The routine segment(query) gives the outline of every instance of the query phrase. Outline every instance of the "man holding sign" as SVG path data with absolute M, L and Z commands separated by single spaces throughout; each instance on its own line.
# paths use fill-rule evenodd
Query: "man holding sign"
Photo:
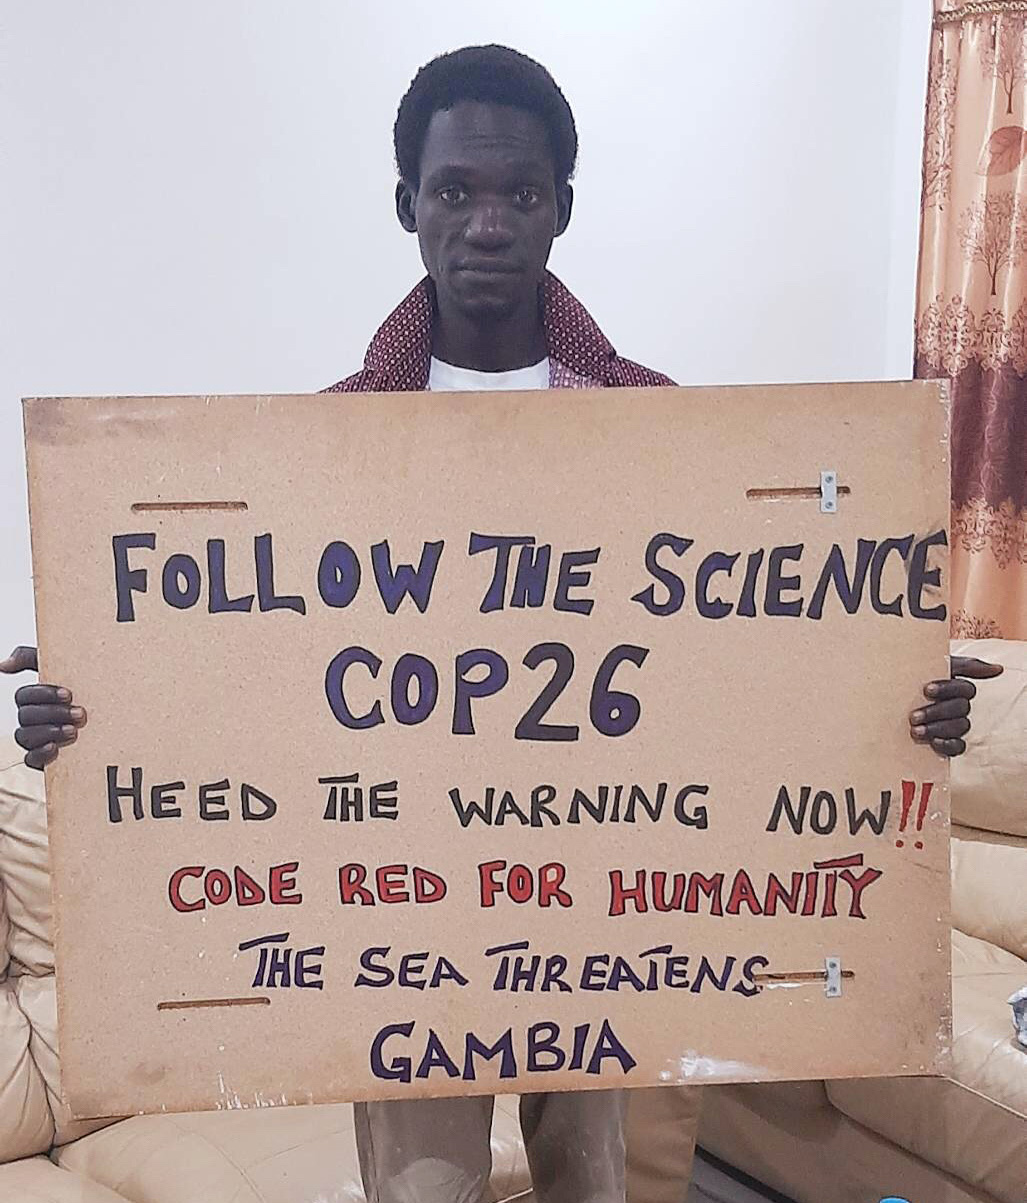
M 545 268 L 553 241 L 570 221 L 577 140 L 571 109 L 549 73 L 530 59 L 501 47 L 468 48 L 435 60 L 419 72 L 401 104 L 395 127 L 397 216 L 404 229 L 417 235 L 427 276 L 384 322 L 367 351 L 362 371 L 329 389 L 336 392 L 470 391 L 670 385 L 668 378 L 619 356 L 583 307 Z M 357 1104 L 357 1128 L 363 1178 L 370 1203 L 476 1203 L 486 1195 L 490 1169 L 491 1100 L 484 1097 Z M 622 1091 L 525 1095 L 521 1119 L 538 1203 L 623 1203 L 625 1189 Z M 66 688 L 38 684 L 18 690 L 18 742 L 27 750 L 26 763 L 40 769 L 77 738 L 87 716 Z M 910 716 L 911 736 L 949 757 L 964 752 L 974 686 L 969 680 L 932 681 L 923 690 L 929 702 Z M 990 677 L 1002 669 L 976 661 L 953 661 L 953 677 Z M 34 649 L 18 649 L 1 667 L 6 673 L 36 668 Z

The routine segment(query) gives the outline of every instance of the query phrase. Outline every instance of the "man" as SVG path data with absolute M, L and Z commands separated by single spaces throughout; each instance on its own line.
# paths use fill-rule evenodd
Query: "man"
M 396 210 L 402 228 L 417 235 L 427 275 L 387 319 L 371 342 L 362 370 L 328 391 L 466 390 L 667 385 L 670 379 L 619 356 L 577 299 L 545 268 L 553 241 L 570 221 L 577 138 L 571 109 L 546 69 L 512 50 L 494 46 L 465 49 L 435 60 L 421 69 L 401 103 L 394 129 L 398 171 Z M 356 1107 L 360 1163 L 369 1203 L 479 1203 L 489 1190 L 491 1098 L 373 1103 Z M 624 1095 L 612 1091 L 526 1096 L 522 1103 L 522 1125 L 538 1203 L 624 1203 Z M 20 688 L 18 742 L 28 751 L 25 762 L 40 769 L 76 738 L 86 716 L 67 690 L 39 684 Z M 912 735 L 947 756 L 962 753 L 974 687 L 970 681 L 931 682 L 924 691 L 931 702 L 911 717 Z M 20 649 L 0 666 L 7 673 L 35 667 L 35 649 Z M 1002 670 L 977 661 L 960 661 L 953 673 L 983 678 Z

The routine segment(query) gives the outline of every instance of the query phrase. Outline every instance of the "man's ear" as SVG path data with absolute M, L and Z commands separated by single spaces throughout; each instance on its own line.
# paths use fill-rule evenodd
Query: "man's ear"
M 397 217 L 404 230 L 409 233 L 415 233 L 417 229 L 415 209 L 417 190 L 406 181 L 401 179 L 397 184 L 395 193 Z
M 557 189 L 557 221 L 555 233 L 557 237 L 563 234 L 569 225 L 573 206 L 573 190 L 571 185 L 567 183 Z

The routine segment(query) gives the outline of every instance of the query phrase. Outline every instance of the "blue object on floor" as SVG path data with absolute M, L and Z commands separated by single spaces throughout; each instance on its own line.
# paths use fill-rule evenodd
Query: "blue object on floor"
M 892 1196 L 890 1196 L 881 1200 L 880 1199 L 880 1203 L 909 1203 L 909 1201 L 907 1200 Z

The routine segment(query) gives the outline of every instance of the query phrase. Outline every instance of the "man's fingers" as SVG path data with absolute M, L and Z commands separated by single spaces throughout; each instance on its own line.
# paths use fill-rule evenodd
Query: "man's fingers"
M 913 711 L 910 716 L 911 725 L 915 727 L 922 726 L 927 726 L 942 720 L 965 718 L 970 714 L 970 701 L 965 698 L 955 698 L 930 705 Z
M 15 704 L 19 707 L 38 705 L 66 705 L 72 701 L 71 691 L 61 687 L 43 684 L 21 686 L 14 694 Z
M 62 705 L 44 704 L 21 705 L 18 710 L 18 726 L 27 727 L 39 724 L 53 724 L 58 726 L 71 725 L 76 727 L 83 726 L 86 720 L 86 714 L 83 708 Z
M 51 743 L 28 753 L 25 758 L 25 764 L 30 768 L 41 770 L 55 759 L 58 753 L 57 745 Z
M 961 738 L 952 738 L 950 739 L 936 739 L 931 741 L 931 745 L 935 751 L 944 756 L 949 757 L 953 757 L 961 755 L 966 751 L 966 744 Z
M 37 648 L 28 646 L 17 646 L 8 657 L 0 662 L 0 672 L 14 674 L 26 671 L 38 671 Z
M 954 656 L 950 658 L 952 677 L 966 677 L 978 679 L 985 679 L 995 677 L 1002 674 L 1004 670 L 1004 666 L 984 661 L 977 658 Z
M 78 730 L 75 726 L 65 725 L 42 724 L 37 726 L 21 727 L 16 729 L 15 740 L 22 748 L 32 751 L 51 743 L 64 746 L 75 741 L 78 736 Z
M 925 696 L 933 701 L 942 701 L 954 698 L 973 699 L 977 693 L 977 688 L 972 681 L 961 679 L 929 682 L 923 690 Z
M 961 738 L 969 732 L 971 725 L 969 718 L 958 718 L 949 720 L 932 723 L 925 727 L 914 728 L 913 732 L 915 737 L 928 740 Z

